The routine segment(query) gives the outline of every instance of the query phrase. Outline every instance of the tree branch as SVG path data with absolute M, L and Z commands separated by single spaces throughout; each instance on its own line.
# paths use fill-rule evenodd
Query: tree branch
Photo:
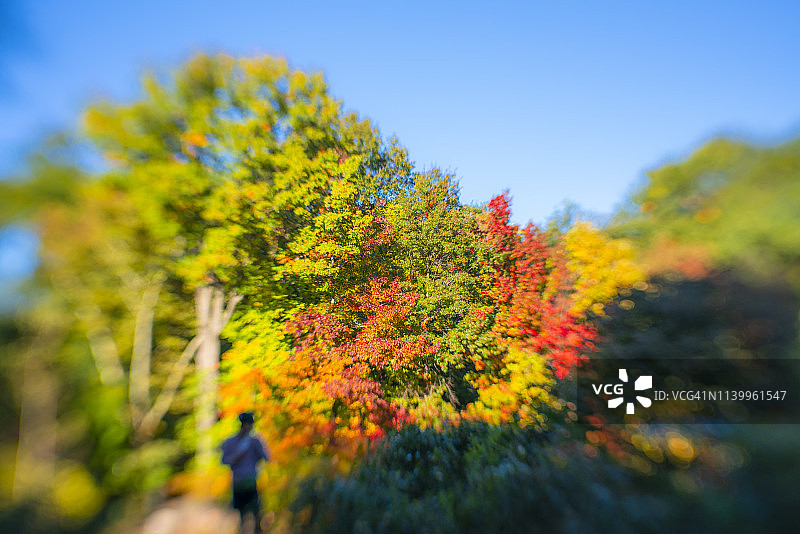
M 179 358 L 173 366 L 164 387 L 157 397 L 151 408 L 145 415 L 136 429 L 136 441 L 141 442 L 151 437 L 154 433 L 158 425 L 168 410 L 185 375 L 186 369 L 199 348 L 202 340 L 202 336 L 196 336 L 188 344 Z
M 230 320 L 235 309 L 239 302 L 243 299 L 243 295 L 238 295 L 234 293 L 229 299 L 221 321 L 220 327 L 223 328 L 227 325 Z

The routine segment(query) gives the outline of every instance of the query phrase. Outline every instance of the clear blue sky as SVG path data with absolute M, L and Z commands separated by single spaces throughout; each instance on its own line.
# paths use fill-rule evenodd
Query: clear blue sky
M 377 122 L 384 135 L 397 135 L 421 168 L 435 165 L 456 172 L 462 185 L 462 200 L 479 203 L 508 188 L 514 198 L 515 221 L 543 221 L 566 198 L 593 212 L 609 213 L 650 168 L 682 156 L 713 135 L 725 133 L 774 142 L 798 131 L 800 117 L 800 2 L 439 2 L 401 2 L 143 1 L 0 1 L 0 174 L 19 168 L 26 152 L 49 130 L 73 125 L 83 105 L 98 96 L 127 101 L 137 96 L 139 77 L 145 68 L 171 69 L 195 51 L 223 51 L 237 55 L 267 53 L 285 56 L 295 67 L 324 71 L 332 91 L 346 106 Z

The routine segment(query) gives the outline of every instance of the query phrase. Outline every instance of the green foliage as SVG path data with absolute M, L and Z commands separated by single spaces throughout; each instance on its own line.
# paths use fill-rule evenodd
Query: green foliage
M 642 492 L 636 479 L 612 464 L 585 456 L 578 443 L 564 439 L 559 432 L 546 433 L 514 426 L 493 426 L 483 423 L 463 423 L 442 431 L 424 430 L 411 426 L 391 435 L 356 467 L 350 475 L 334 478 L 312 477 L 304 485 L 293 506 L 297 532 L 451 533 L 488 532 L 654 532 L 665 531 L 679 510 L 660 507 L 653 492 Z
M 397 197 L 390 207 L 387 222 L 392 227 L 396 241 L 393 259 L 409 283 L 421 296 L 416 308 L 420 316 L 427 317 L 426 328 L 441 345 L 437 363 L 444 369 L 453 364 L 459 364 L 458 355 L 467 352 L 458 346 L 459 331 L 463 337 L 466 327 L 460 327 L 476 306 L 484 303 L 481 293 L 484 289 L 481 263 L 490 253 L 489 247 L 475 237 L 479 235 L 478 220 L 480 210 L 463 206 L 458 197 L 457 183 L 451 176 L 443 175 L 437 170 L 417 175 L 413 186 Z
M 636 238 L 641 247 L 650 251 L 650 261 L 656 269 L 664 266 L 693 274 L 703 275 L 686 260 L 711 266 L 742 269 L 755 278 L 764 281 L 776 276 L 788 277 L 795 285 L 800 284 L 800 231 L 797 224 L 797 203 L 800 198 L 800 186 L 796 178 L 800 167 L 800 140 L 794 140 L 775 147 L 763 147 L 720 139 L 711 142 L 697 151 L 685 161 L 666 166 L 650 173 L 648 183 L 634 198 L 634 208 L 619 217 L 617 231 Z

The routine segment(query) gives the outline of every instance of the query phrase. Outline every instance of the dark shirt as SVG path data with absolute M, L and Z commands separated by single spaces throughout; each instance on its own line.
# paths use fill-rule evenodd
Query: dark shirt
M 233 480 L 234 484 L 248 480 L 255 480 L 257 477 L 257 465 L 260 460 L 268 460 L 269 458 L 260 439 L 255 436 L 249 435 L 243 436 L 237 435 L 230 438 L 223 443 L 222 448 L 223 453 L 222 462 L 227 465 L 230 465 L 233 473 Z M 234 459 L 241 451 L 245 452 L 234 462 Z

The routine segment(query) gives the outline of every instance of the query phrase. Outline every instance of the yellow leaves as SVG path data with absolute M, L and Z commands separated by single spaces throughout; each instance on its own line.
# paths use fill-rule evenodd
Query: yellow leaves
M 304 72 L 300 71 L 294 71 L 290 76 L 290 82 L 293 86 L 298 87 L 305 85 L 307 82 L 307 76 Z
M 644 280 L 644 273 L 637 265 L 631 243 L 627 240 L 609 238 L 588 223 L 579 222 L 568 230 L 564 238 L 564 244 L 568 257 L 567 268 L 575 278 L 574 289 L 571 299 L 573 304 L 571 311 L 577 315 L 591 309 L 595 314 L 602 315 L 604 304 L 615 297 L 621 289 L 630 287 Z
M 99 109 L 92 107 L 87 110 L 83 115 L 82 120 L 83 126 L 90 132 L 101 132 L 109 127 L 111 120 L 107 114 L 100 111 Z
M 555 382 L 555 378 L 545 365 L 545 359 L 537 353 L 511 346 L 498 367 L 503 368 L 502 378 L 488 377 L 482 374 L 470 380 L 478 391 L 478 400 L 468 406 L 464 413 L 465 417 L 475 417 L 494 424 L 511 421 L 517 419 L 522 426 L 540 423 L 540 409 L 546 405 L 556 409 L 560 408 L 560 401 L 550 393 L 550 388 Z M 481 371 L 486 365 L 476 360 L 476 370 Z
M 286 60 L 282 58 L 272 58 L 264 56 L 250 59 L 242 59 L 238 61 L 239 66 L 245 75 L 256 79 L 260 81 L 275 81 L 284 76 L 288 70 L 288 66 Z
M 522 331 L 515 327 L 510 327 L 505 332 L 507 336 L 512 337 L 516 337 L 520 335 Z
M 331 192 L 330 196 L 326 198 L 326 205 L 333 208 L 341 208 L 343 202 L 345 202 L 354 196 L 356 189 L 355 184 L 347 180 L 336 180 L 331 183 Z
M 654 199 L 659 199 L 664 197 L 669 194 L 669 189 L 663 185 L 654 185 L 649 189 L 648 194 L 649 198 Z
M 77 464 L 67 463 L 59 468 L 54 481 L 51 495 L 51 499 L 65 516 L 75 519 L 83 519 L 92 517 L 99 509 L 105 501 L 105 496 L 92 477 L 83 467 Z

